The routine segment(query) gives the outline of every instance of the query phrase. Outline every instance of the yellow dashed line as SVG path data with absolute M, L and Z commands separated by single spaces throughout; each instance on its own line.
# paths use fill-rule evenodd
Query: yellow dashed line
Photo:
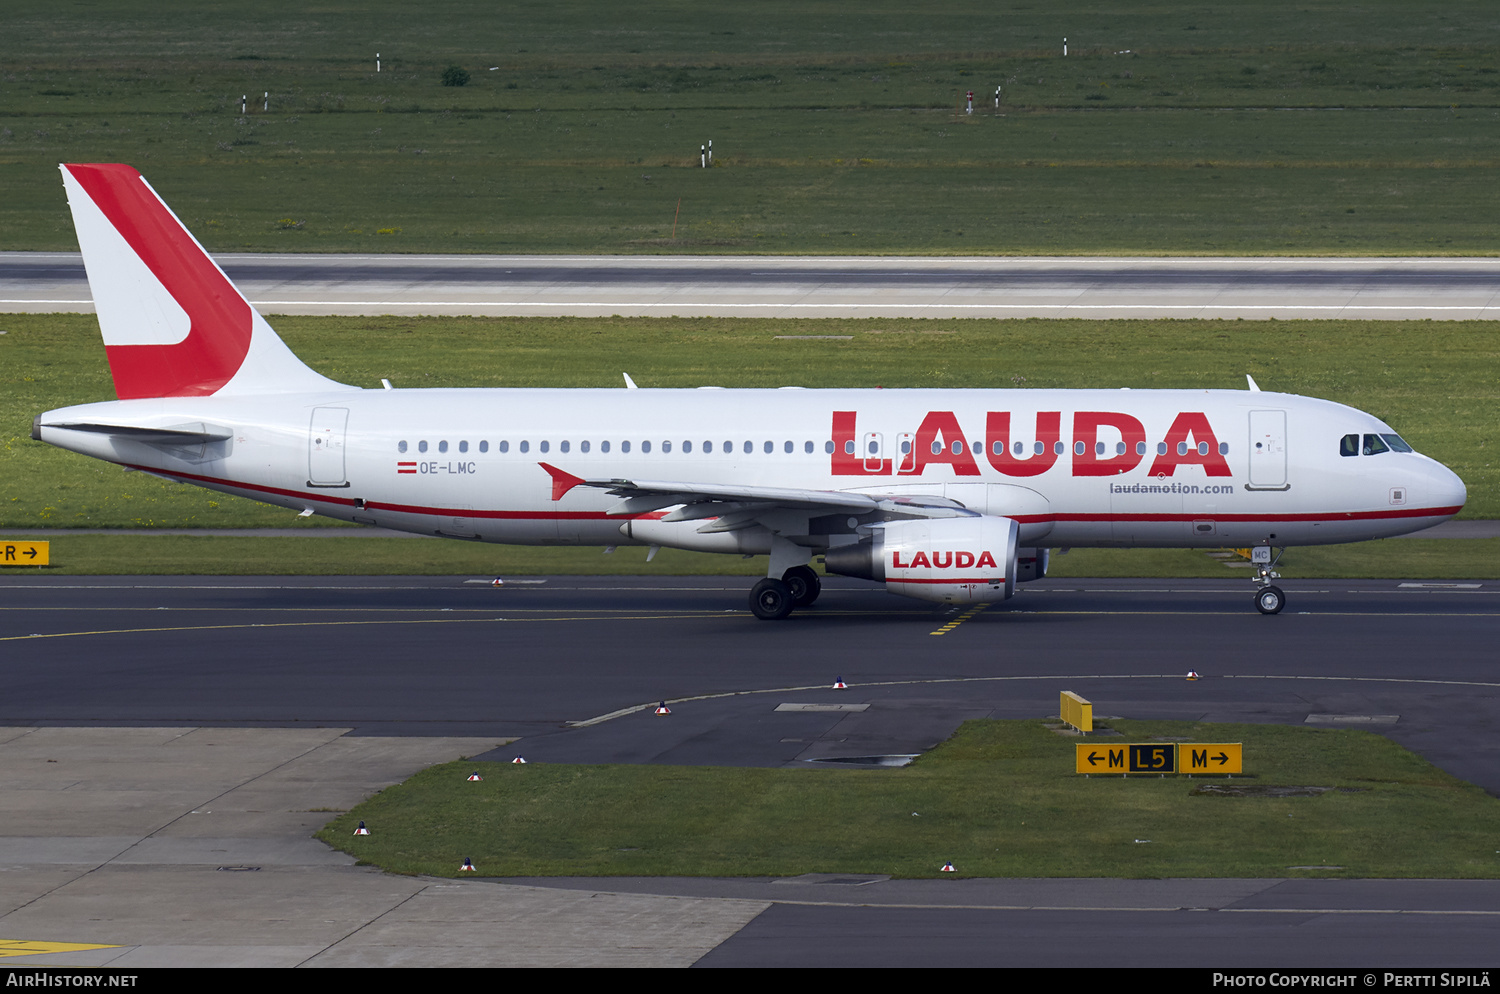
M 987 608 L 989 604 L 980 604 L 972 607 L 938 629 L 928 634 L 935 636 L 945 635 L 958 626 L 976 616 Z

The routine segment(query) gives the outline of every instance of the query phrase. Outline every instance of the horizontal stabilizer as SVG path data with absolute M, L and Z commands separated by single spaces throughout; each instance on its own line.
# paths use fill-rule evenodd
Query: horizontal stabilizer
M 148 427 L 129 425 L 81 422 L 40 424 L 39 418 L 33 429 L 33 438 L 37 438 L 41 427 L 87 432 L 150 444 L 165 445 L 196 445 L 208 442 L 226 440 L 233 436 L 229 430 L 200 423 L 167 427 Z

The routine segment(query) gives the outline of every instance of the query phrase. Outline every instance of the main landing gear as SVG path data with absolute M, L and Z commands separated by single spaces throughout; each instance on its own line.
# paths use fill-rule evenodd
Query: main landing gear
M 1259 587 L 1254 596 L 1254 604 L 1259 612 L 1266 615 L 1278 614 L 1286 605 L 1286 595 L 1280 588 L 1272 584 L 1271 580 L 1280 578 L 1280 574 L 1273 570 L 1285 550 L 1285 546 L 1271 560 L 1269 547 L 1259 547 L 1252 552 L 1257 565 L 1256 572 L 1252 579 Z
M 821 582 L 816 571 L 807 566 L 798 566 L 786 570 L 780 580 L 770 577 L 760 580 L 752 589 L 750 596 L 750 608 L 757 618 L 764 620 L 781 620 L 788 616 L 795 607 L 807 607 L 817 599 L 821 591 Z

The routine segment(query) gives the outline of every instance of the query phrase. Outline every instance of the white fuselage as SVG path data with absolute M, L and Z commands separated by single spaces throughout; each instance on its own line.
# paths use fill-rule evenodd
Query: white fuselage
M 494 389 L 359 390 L 350 388 L 315 394 L 215 396 L 118 401 L 50 411 L 38 419 L 39 437 L 52 444 L 166 477 L 291 508 L 394 529 L 503 543 L 609 545 L 636 542 L 720 552 L 765 553 L 771 533 L 760 527 L 704 534 L 701 521 L 664 521 L 661 508 L 634 514 L 601 489 L 578 487 L 553 500 L 553 480 L 542 463 L 587 480 L 629 479 L 946 497 L 978 512 L 1016 519 L 1025 546 L 1203 547 L 1328 544 L 1404 534 L 1448 519 L 1463 506 L 1465 486 L 1448 468 L 1416 452 L 1340 455 L 1342 437 L 1394 433 L 1375 417 L 1340 404 L 1286 394 L 1251 391 L 962 390 Z M 77 423 L 216 430 L 229 438 L 180 446 L 58 426 Z M 842 513 L 811 517 L 790 531 L 812 550 L 838 543 L 859 523 Z

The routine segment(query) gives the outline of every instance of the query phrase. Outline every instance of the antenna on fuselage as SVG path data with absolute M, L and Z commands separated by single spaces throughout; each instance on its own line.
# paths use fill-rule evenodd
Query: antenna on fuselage
M 622 373 L 627 389 L 638 389 L 637 385 L 627 373 Z
M 1261 392 L 1260 389 L 1253 378 L 1250 374 L 1246 374 L 1247 384 L 1248 382 L 1248 388 L 1250 392 Z

